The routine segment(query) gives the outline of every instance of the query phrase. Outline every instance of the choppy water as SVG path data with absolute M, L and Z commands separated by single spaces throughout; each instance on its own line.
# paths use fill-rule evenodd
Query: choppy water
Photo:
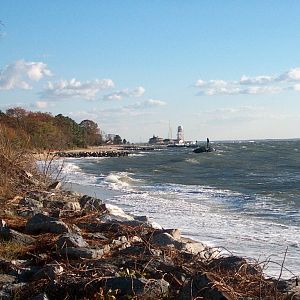
M 289 271 L 285 271 L 285 276 L 300 275 L 300 140 L 273 141 L 222 142 L 213 144 L 217 152 L 196 154 L 190 149 L 172 148 L 146 153 L 141 152 L 128 157 L 116 158 L 70 159 L 65 160 L 65 172 L 67 181 L 89 186 L 91 194 L 96 192 L 98 186 L 113 191 L 106 201 L 119 205 L 128 212 L 139 215 L 147 215 L 165 227 L 181 228 L 185 235 L 209 244 L 226 248 L 236 254 L 263 260 L 269 259 L 275 263 L 270 263 L 266 273 L 273 275 L 278 274 L 285 250 L 288 246 L 287 258 L 284 265 Z

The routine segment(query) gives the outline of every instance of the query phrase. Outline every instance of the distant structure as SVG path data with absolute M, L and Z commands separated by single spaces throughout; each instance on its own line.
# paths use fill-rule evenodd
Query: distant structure
M 164 143 L 163 140 L 164 139 L 157 136 L 153 135 L 153 137 L 149 139 L 149 142 L 147 143 L 152 144 L 160 144 L 160 145 Z
M 169 120 L 169 125 L 168 138 L 170 140 L 172 140 L 172 130 L 171 125 Z
M 178 127 L 177 134 L 177 143 L 181 144 L 184 143 L 184 137 L 183 126 L 179 125 Z

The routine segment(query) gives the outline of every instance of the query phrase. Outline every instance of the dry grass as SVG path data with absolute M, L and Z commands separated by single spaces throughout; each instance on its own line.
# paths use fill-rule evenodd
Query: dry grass
M 0 126 L 0 198 L 10 198 L 18 194 L 22 193 L 28 189 L 28 186 L 33 184 L 33 175 L 36 171 L 35 163 L 33 157 L 27 149 L 25 144 L 21 144 L 14 135 L 14 132 L 11 132 L 7 127 Z
M 0 259 L 8 260 L 9 261 L 21 258 L 25 256 L 28 252 L 32 250 L 32 246 L 27 246 L 17 242 L 11 241 L 0 241 Z

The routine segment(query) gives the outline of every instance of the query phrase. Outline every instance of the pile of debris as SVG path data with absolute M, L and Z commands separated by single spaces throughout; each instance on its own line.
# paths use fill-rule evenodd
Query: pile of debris
M 144 216 L 132 216 L 115 206 L 103 203 L 100 199 L 72 192 L 62 191 L 58 182 L 43 191 L 30 191 L 24 196 L 5 201 L 2 208 L 0 228 L 1 247 L 0 245 L 0 299 L 181 299 L 300 299 L 300 294 L 297 279 L 286 281 L 266 278 L 260 265 L 235 256 L 223 257 L 216 249 L 183 237 L 178 229 L 164 229 Z

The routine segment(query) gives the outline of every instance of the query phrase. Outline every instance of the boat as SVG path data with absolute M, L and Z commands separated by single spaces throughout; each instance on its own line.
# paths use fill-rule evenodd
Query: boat
M 198 153 L 211 152 L 215 151 L 215 150 L 214 148 L 210 146 L 209 147 L 203 146 L 201 146 L 193 150 L 194 153 Z

